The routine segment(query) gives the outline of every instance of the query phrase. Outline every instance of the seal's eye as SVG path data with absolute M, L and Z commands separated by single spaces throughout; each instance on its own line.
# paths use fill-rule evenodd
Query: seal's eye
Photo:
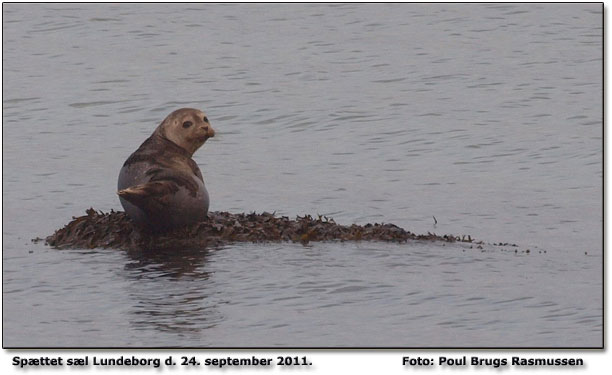
M 208 123 L 209 122 L 207 117 L 204 117 L 203 120 L 204 122 Z
M 191 121 L 187 121 L 185 122 L 181 125 L 185 128 L 189 128 L 192 124 L 192 122 Z

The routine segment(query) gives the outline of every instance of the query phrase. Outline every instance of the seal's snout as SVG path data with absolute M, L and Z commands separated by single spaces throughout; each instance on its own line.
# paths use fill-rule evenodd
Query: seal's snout
M 207 139 L 215 136 L 215 132 L 213 128 L 209 125 L 207 125 L 203 127 L 204 130 L 206 134 Z

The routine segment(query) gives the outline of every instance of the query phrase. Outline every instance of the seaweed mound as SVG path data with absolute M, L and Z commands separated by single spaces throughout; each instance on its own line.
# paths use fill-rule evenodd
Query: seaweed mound
M 125 213 L 113 211 L 106 213 L 91 208 L 86 211 L 87 215 L 73 218 L 71 222 L 45 239 L 47 244 L 56 248 L 116 248 L 120 249 L 149 248 L 200 248 L 238 242 L 270 242 L 291 241 L 306 244 L 312 241 L 371 241 L 404 242 L 416 240 L 455 242 L 473 242 L 470 236 L 457 237 L 450 235 L 439 236 L 434 234 L 418 235 L 405 230 L 393 224 L 339 225 L 333 219 L 323 216 L 313 217 L 308 215 L 291 219 L 285 216 L 278 217 L 271 213 L 234 214 L 226 212 L 209 212 L 207 220 L 187 227 L 164 233 L 153 233 L 142 229 L 133 223 Z

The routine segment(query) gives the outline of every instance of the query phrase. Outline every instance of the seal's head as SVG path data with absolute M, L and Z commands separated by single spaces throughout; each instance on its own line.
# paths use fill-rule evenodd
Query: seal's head
M 173 112 L 165 118 L 155 131 L 155 133 L 169 140 L 184 149 L 192 155 L 198 148 L 202 146 L 207 139 L 214 136 L 215 132 L 211 126 L 205 113 L 199 110 L 190 108 L 182 108 Z

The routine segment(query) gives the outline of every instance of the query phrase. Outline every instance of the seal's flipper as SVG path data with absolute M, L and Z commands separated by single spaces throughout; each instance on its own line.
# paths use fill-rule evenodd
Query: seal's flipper
M 178 185 L 173 181 L 164 180 L 166 181 L 156 181 L 134 186 L 118 191 L 117 194 L 124 199 L 145 211 L 151 213 L 162 210 L 170 201 L 170 199 L 179 189 Z

